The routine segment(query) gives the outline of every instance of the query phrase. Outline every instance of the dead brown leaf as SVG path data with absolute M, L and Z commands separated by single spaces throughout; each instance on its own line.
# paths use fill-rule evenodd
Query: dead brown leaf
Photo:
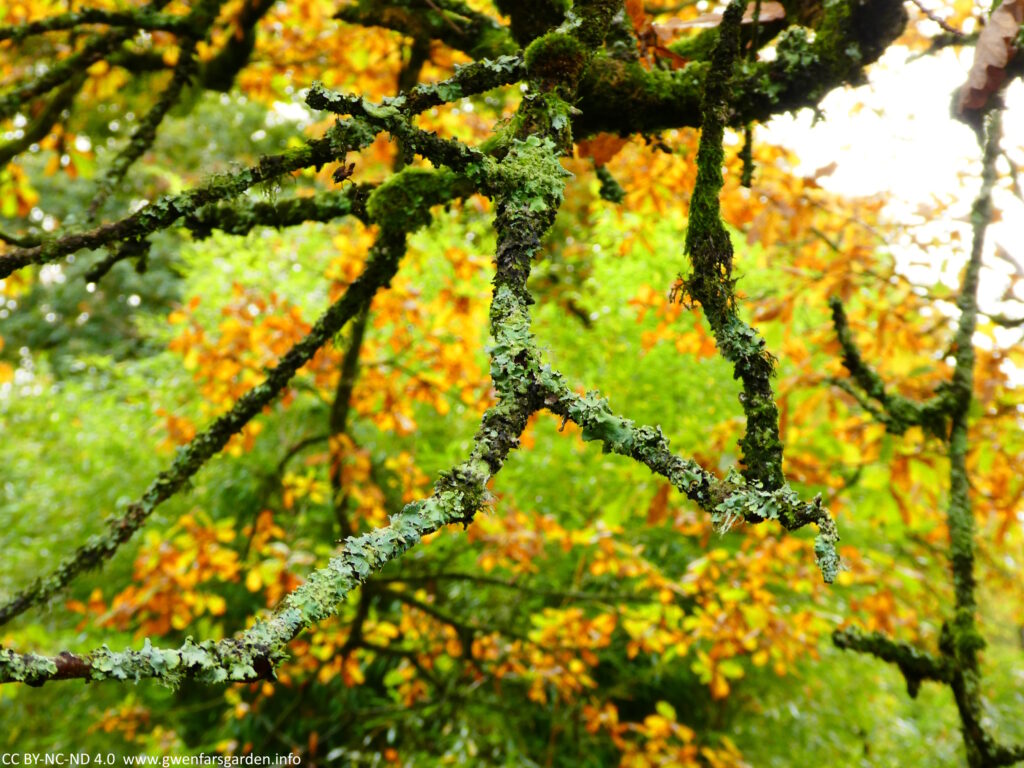
M 722 13 L 707 13 L 691 19 L 671 19 L 665 22 L 654 25 L 658 33 L 660 39 L 663 44 L 669 40 L 661 39 L 663 35 L 670 37 L 678 31 L 688 29 L 712 28 L 717 26 L 721 23 Z M 760 24 L 785 18 L 785 9 L 781 2 L 762 2 L 759 17 Z M 753 23 L 756 4 L 750 1 L 745 11 L 741 23 L 746 24 Z
M 975 57 L 966 83 L 961 87 L 957 107 L 961 115 L 967 110 L 978 110 L 987 103 L 989 96 L 999 88 L 1006 76 L 1005 68 L 1016 51 L 1014 43 L 1019 29 L 1024 19 L 1024 0 L 1006 0 L 994 11 L 979 37 L 975 51 Z

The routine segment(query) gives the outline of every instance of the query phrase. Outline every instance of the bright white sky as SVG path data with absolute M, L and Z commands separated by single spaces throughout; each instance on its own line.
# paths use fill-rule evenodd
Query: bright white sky
M 858 88 L 838 89 L 821 103 L 827 119 L 812 127 L 813 115 L 810 110 L 773 119 L 760 136 L 796 149 L 803 162 L 800 171 L 809 174 L 836 161 L 834 173 L 819 180 L 822 185 L 846 195 L 871 196 L 882 192 L 887 198 L 887 213 L 894 222 L 912 225 L 919 236 L 936 234 L 949 244 L 925 251 L 912 247 L 909 232 L 890 244 L 903 273 L 924 284 L 938 279 L 955 288 L 970 245 L 969 211 L 980 182 L 980 151 L 972 130 L 949 116 L 954 91 L 966 80 L 974 49 L 957 52 L 952 48 L 911 62 L 912 53 L 900 47 L 890 49 L 869 71 L 869 84 Z M 1003 216 L 987 230 L 987 268 L 982 277 L 982 306 L 1017 317 L 1021 310 L 998 302 L 1007 285 L 1005 277 L 1016 269 L 1010 263 L 993 255 L 996 250 L 1024 265 L 1024 203 L 1005 189 L 997 189 L 995 201 Z M 1007 91 L 1003 146 L 1019 170 L 1024 163 L 1024 151 L 1019 142 L 1024 133 L 1024 86 L 1017 80 Z M 1020 331 L 999 329 L 999 342 L 1014 343 L 1020 338 Z M 950 201 L 954 206 L 939 216 L 931 214 L 933 204 Z M 960 231 L 961 241 L 948 241 L 949 232 Z M 1006 173 L 1010 166 L 1002 160 L 1001 170 Z

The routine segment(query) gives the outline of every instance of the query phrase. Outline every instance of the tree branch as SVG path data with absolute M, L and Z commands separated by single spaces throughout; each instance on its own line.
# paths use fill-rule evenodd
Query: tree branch
M 178 195 L 163 197 L 118 221 L 102 225 L 87 231 L 68 234 L 35 247 L 10 250 L 0 255 L 0 280 L 27 265 L 49 263 L 83 249 L 95 249 L 120 240 L 137 239 L 169 226 L 180 218 L 221 199 L 238 195 L 253 186 L 299 169 L 326 164 L 351 151 L 366 147 L 377 134 L 361 121 L 347 121 L 335 125 L 320 139 L 311 140 L 304 146 L 276 155 L 264 157 L 255 165 L 238 172 L 221 174 L 211 177 L 206 183 Z
M 365 307 L 379 288 L 389 283 L 404 251 L 405 232 L 382 234 L 363 273 L 317 321 L 309 333 L 292 347 L 268 373 L 263 383 L 250 390 L 237 401 L 232 408 L 180 450 L 171 467 L 160 474 L 139 499 L 128 506 L 124 514 L 109 521 L 107 535 L 93 537 L 47 576 L 39 578 L 0 607 L 0 626 L 31 607 L 47 599 L 68 584 L 81 572 L 96 567 L 109 558 L 142 526 L 157 507 L 187 485 L 192 476 L 236 434 L 280 393 L 296 373 L 354 316 Z
M 916 699 L 922 682 L 928 680 L 947 683 L 952 681 L 952 670 L 945 658 L 937 657 L 903 642 L 896 641 L 879 632 L 863 633 L 853 627 L 835 631 L 832 636 L 833 643 L 839 648 L 870 654 L 882 660 L 896 665 L 905 678 L 909 695 Z
M 139 30 L 164 31 L 176 34 L 188 34 L 194 31 L 193 20 L 189 16 L 159 13 L 151 9 L 142 9 L 135 11 L 111 11 L 95 8 L 84 8 L 78 11 L 61 14 L 17 25 L 0 27 L 0 40 L 22 41 L 27 37 L 49 32 L 75 30 L 84 25 L 104 25 L 110 27 L 124 27 L 134 32 Z
M 452 49 L 461 51 L 476 59 L 494 58 L 515 54 L 519 47 L 504 26 L 489 16 L 475 11 L 464 3 L 446 0 L 440 12 L 423 2 L 380 2 L 376 0 L 361 0 L 353 4 L 342 7 L 333 17 L 347 23 L 388 28 L 416 39 L 437 39 Z
M 925 402 L 920 403 L 888 390 L 883 380 L 864 360 L 854 340 L 842 302 L 837 296 L 829 300 L 834 327 L 843 353 L 843 365 L 866 396 L 880 404 L 880 411 L 854 395 L 861 403 L 891 434 L 902 435 L 912 426 L 920 426 L 935 437 L 946 440 L 948 435 L 950 400 L 944 391 Z

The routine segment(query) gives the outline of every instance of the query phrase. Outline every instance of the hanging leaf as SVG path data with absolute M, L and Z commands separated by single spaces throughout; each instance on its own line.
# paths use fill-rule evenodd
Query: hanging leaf
M 957 108 L 958 113 L 962 114 L 967 110 L 977 110 L 985 105 L 990 95 L 998 89 L 1006 77 L 1005 68 L 1016 50 L 1014 43 L 1024 16 L 1024 0 L 1005 0 L 992 14 L 988 22 L 981 32 L 975 50 L 975 57 L 967 81 L 960 89 Z
M 691 19 L 671 19 L 663 23 L 653 25 L 660 41 L 664 44 L 669 41 L 678 31 L 690 29 L 712 28 L 718 26 L 722 19 L 722 13 L 715 12 L 701 15 Z M 785 18 L 785 7 L 779 2 L 762 2 L 759 17 L 759 23 L 764 23 Z M 755 2 L 750 2 L 745 10 L 741 23 L 750 24 L 754 22 Z

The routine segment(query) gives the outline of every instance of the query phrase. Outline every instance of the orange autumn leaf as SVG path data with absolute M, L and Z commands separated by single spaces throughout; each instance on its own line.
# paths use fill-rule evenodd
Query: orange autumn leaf
M 588 139 L 582 140 L 577 143 L 578 152 L 581 157 L 590 157 L 596 166 L 601 167 L 608 162 L 628 143 L 628 139 L 611 133 L 603 132 Z

